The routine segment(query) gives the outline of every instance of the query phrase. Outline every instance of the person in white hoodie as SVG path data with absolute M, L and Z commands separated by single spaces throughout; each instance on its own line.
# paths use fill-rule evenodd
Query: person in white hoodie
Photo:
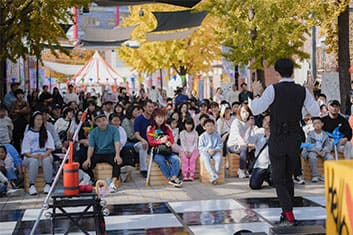
M 248 106 L 244 104 L 242 104 L 239 109 L 237 114 L 237 118 L 233 121 L 231 127 L 227 145 L 228 147 L 228 151 L 232 153 L 238 153 L 240 156 L 240 167 L 238 173 L 239 178 L 244 178 L 248 177 L 246 170 L 248 154 L 249 152 L 249 137 L 253 128 L 249 121 L 250 117 L 252 113 Z
M 252 132 L 249 138 L 249 142 L 254 145 L 255 151 L 255 156 L 252 167 L 251 176 L 249 182 L 249 187 L 254 190 L 261 189 L 265 180 L 269 185 L 269 186 L 273 186 L 272 179 L 272 174 L 268 148 L 268 140 L 270 136 L 270 117 L 268 114 L 264 116 L 262 123 L 262 128 L 258 128 L 256 131 Z

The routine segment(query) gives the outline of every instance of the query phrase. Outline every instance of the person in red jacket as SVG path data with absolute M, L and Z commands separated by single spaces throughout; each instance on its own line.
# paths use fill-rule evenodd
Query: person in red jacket
M 163 110 L 158 108 L 152 112 L 152 123 L 147 129 L 147 136 L 148 142 L 153 152 L 153 161 L 157 163 L 165 177 L 169 180 L 169 184 L 173 185 L 175 187 L 181 187 L 182 183 L 178 176 L 180 169 L 180 159 L 176 154 L 171 151 L 171 147 L 174 142 L 173 134 L 171 128 L 166 125 L 166 114 Z

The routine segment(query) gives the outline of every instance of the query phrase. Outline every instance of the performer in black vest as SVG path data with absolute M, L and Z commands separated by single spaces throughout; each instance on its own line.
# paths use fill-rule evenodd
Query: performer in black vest
M 258 97 L 251 102 L 250 107 L 254 115 L 259 115 L 270 107 L 270 130 L 271 134 L 269 140 L 269 152 L 272 170 L 273 183 L 275 187 L 282 211 L 280 222 L 281 225 L 295 225 L 295 218 L 293 212 L 294 184 L 292 178 L 293 172 L 300 155 L 301 135 L 302 130 L 300 124 L 302 117 L 302 110 L 303 106 L 313 117 L 319 116 L 320 109 L 318 104 L 309 90 L 299 85 L 295 84 L 292 78 L 294 66 L 293 60 L 287 59 L 279 59 L 275 64 L 275 69 L 281 76 L 281 80 L 276 84 L 267 87 L 264 92 L 260 82 L 255 82 L 253 86 L 254 95 Z

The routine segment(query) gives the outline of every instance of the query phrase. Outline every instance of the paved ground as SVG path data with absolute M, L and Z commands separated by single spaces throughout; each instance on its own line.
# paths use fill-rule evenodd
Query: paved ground
M 198 179 L 193 182 L 185 182 L 182 188 L 174 188 L 170 185 L 146 187 L 145 182 L 137 172 L 133 172 L 133 179 L 129 182 L 125 183 L 119 188 L 119 192 L 112 194 L 106 196 L 108 204 L 148 203 L 149 202 L 164 202 L 183 201 L 196 200 L 219 199 L 237 199 L 259 197 L 275 197 L 275 191 L 273 188 L 266 186 L 261 190 L 251 190 L 248 186 L 248 179 L 228 178 L 225 179 L 225 184 L 217 185 L 201 184 Z M 0 210 L 26 209 L 33 208 L 40 208 L 45 197 L 44 193 L 36 196 L 26 195 L 14 197 L 4 197 L 0 199 Z M 307 181 L 305 185 L 295 185 L 295 196 L 324 196 L 324 183 L 318 183 L 314 184 Z

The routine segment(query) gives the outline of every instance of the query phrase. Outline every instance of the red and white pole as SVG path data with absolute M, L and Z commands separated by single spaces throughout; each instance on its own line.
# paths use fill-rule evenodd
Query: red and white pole
M 119 26 L 120 22 L 120 7 L 118 6 L 116 6 L 116 16 L 115 20 L 116 26 Z
M 73 7 L 72 9 L 73 19 L 73 35 L 74 45 L 75 47 L 78 43 L 78 11 L 77 7 Z

